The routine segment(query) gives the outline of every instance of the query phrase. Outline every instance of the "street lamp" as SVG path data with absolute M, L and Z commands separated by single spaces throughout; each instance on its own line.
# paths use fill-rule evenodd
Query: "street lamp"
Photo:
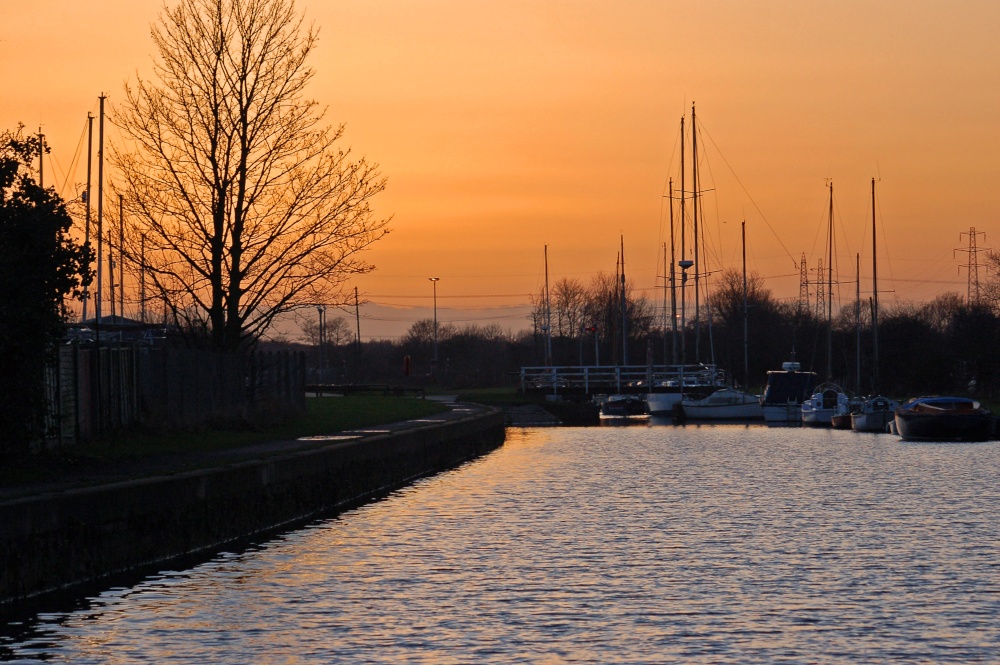
M 440 278 L 436 277 L 430 277 L 429 280 L 433 285 L 433 310 L 434 314 L 433 323 L 434 348 L 433 359 L 433 365 L 436 366 L 438 359 L 438 331 L 437 316 L 436 293 L 436 284 Z
M 319 328 L 318 333 L 319 361 L 319 372 L 320 378 L 319 383 L 323 383 L 325 376 L 326 362 L 324 345 L 326 333 L 325 326 L 326 306 L 321 304 L 317 306 Z

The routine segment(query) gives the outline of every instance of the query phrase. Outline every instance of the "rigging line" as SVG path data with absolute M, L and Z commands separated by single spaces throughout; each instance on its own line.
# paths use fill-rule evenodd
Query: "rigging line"
M 711 250 L 714 256 L 708 258 L 714 258 L 720 266 L 724 264 L 723 256 L 724 254 L 724 236 L 722 230 L 722 224 L 720 210 L 718 187 L 714 186 L 716 182 L 713 169 L 706 150 L 700 157 L 703 165 L 699 167 L 699 174 L 700 176 L 702 166 L 707 167 L 710 178 L 710 182 L 714 185 L 709 189 L 701 189 L 701 193 L 708 192 L 712 193 L 711 199 L 714 203 L 714 209 L 712 209 L 715 219 L 715 223 L 717 236 L 716 240 L 717 242 L 716 246 Z M 707 213 L 708 207 L 703 203 L 706 199 L 702 195 L 702 209 L 705 214 L 705 219 L 709 216 Z M 706 242 L 707 240 L 708 232 L 707 224 L 705 227 Z M 738 251 L 738 245 L 734 245 L 734 251 Z M 708 248 L 704 247 L 707 256 Z M 701 132 L 701 127 L 699 127 L 699 135 Z
M 664 237 L 667 233 L 665 228 L 664 201 L 666 199 L 669 206 L 673 206 L 673 202 L 670 198 L 670 185 L 673 175 L 670 171 L 670 165 L 674 164 L 674 159 L 676 155 L 680 137 L 680 131 L 673 131 L 674 141 L 667 163 L 668 167 L 667 170 L 668 174 L 663 184 L 661 191 L 659 220 L 657 246 L 658 248 L 664 243 Z M 666 273 L 667 266 L 664 266 L 664 273 Z M 659 268 L 659 256 L 657 259 Z
M 735 179 L 752 204 L 754 208 L 768 227 L 794 266 L 798 265 L 796 261 L 756 202 L 725 157 L 721 150 L 705 127 L 703 120 L 699 129 L 706 134 Z
M 67 199 L 66 192 L 70 180 L 78 165 L 87 133 L 88 123 L 85 118 L 80 138 L 77 143 L 76 150 L 70 163 L 69 169 L 65 172 L 62 185 L 58 192 L 63 199 Z M 59 168 L 59 163 L 55 160 L 55 155 L 53 154 L 53 160 Z
M 876 211 L 879 221 L 879 225 L 881 229 L 883 238 L 883 255 L 885 256 L 886 264 L 889 275 L 889 281 L 895 286 L 895 279 L 892 265 L 892 261 L 889 255 L 888 248 L 889 247 L 885 229 L 885 225 L 882 216 L 881 201 L 881 197 L 876 197 L 875 200 Z M 879 173 L 878 182 L 881 182 L 881 178 Z M 895 289 L 893 289 L 893 293 L 895 293 Z

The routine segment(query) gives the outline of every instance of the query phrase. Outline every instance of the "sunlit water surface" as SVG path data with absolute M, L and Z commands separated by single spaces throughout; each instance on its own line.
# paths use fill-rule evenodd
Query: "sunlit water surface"
M 754 426 L 652 427 L 509 430 L 505 447 L 482 459 L 418 483 L 383 500 L 236 554 L 225 554 L 190 570 L 165 572 L 130 588 L 115 588 L 84 602 L 78 611 L 39 614 L 26 624 L 10 627 L 0 644 L 2 658 L 81 663 L 659 663 L 663 662 L 756 663 L 1000 662 L 1000 519 L 997 514 L 1000 444 L 908 444 L 888 435 Z

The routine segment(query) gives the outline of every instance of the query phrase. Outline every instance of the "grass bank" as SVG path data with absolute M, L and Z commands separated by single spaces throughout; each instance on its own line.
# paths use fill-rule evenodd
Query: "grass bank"
M 141 475 L 144 463 L 151 460 L 197 453 L 224 451 L 262 443 L 337 433 L 343 431 L 423 417 L 444 411 L 448 407 L 431 400 L 386 396 L 351 396 L 347 397 L 311 397 L 306 400 L 307 410 L 305 415 L 287 423 L 258 429 L 231 429 L 203 428 L 187 431 L 128 431 L 90 443 L 8 461 L 0 467 L 0 488 L 61 481 L 74 476 L 91 475 L 102 471 Z

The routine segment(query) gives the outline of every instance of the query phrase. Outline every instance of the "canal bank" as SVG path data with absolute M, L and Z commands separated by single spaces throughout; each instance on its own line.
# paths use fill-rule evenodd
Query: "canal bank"
M 499 447 L 504 441 L 504 417 L 501 411 L 473 405 L 454 404 L 449 411 L 432 417 L 305 440 L 285 441 L 246 449 L 241 459 L 202 469 L 19 497 L 0 502 L 0 605 L 95 582 L 182 558 L 215 551 L 233 542 L 246 540 L 358 505 L 403 486 L 420 477 L 448 469 Z

